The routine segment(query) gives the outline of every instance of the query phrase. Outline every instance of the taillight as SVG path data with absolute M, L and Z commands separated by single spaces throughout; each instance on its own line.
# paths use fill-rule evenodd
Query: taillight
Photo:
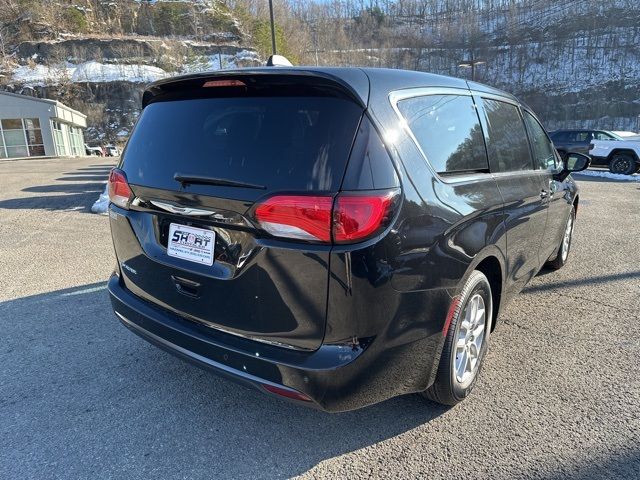
M 305 196 L 279 195 L 270 198 L 258 206 L 255 212 L 255 218 L 264 230 L 275 236 L 312 241 L 330 242 L 331 238 L 331 215 L 333 200 L 332 196 Z
M 325 243 L 350 243 L 364 240 L 378 233 L 388 225 L 394 212 L 400 189 L 396 189 L 370 192 L 342 192 L 335 197 L 329 196 L 278 195 L 267 199 L 255 209 L 254 216 L 261 228 L 276 237 L 304 240 Z
M 129 203 L 133 196 L 131 188 L 129 187 L 126 175 L 121 169 L 113 168 L 110 173 L 108 183 L 108 191 L 110 202 L 119 207 L 128 209 Z
M 381 193 L 365 194 L 345 193 L 338 195 L 334 208 L 333 219 L 333 240 L 337 243 L 348 243 L 364 239 L 371 236 L 387 225 L 393 210 L 392 207 L 399 191 L 395 189 Z

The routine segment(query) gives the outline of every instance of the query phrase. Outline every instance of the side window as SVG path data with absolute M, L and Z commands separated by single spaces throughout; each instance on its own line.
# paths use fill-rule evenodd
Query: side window
M 598 132 L 594 132 L 594 139 L 599 140 L 610 140 L 615 139 L 613 136 L 605 132 L 600 132 L 602 131 Z
M 569 141 L 569 132 L 555 132 L 550 134 L 550 136 L 553 142 L 565 142 Z
M 488 165 L 483 135 L 478 116 L 471 96 L 455 95 L 428 95 L 398 101 L 397 106 L 431 165 L 439 173 L 449 173 L 475 171 L 488 171 Z
M 573 142 L 577 141 L 576 136 L 578 132 L 572 131 L 568 131 L 570 132 L 565 132 L 565 136 L 563 139 L 564 142 Z
M 543 128 L 531 114 L 525 111 L 524 114 L 525 121 L 534 153 L 534 164 L 537 169 L 555 169 L 555 157 L 553 144 L 551 142 L 548 138 Z
M 533 168 L 525 128 L 517 106 L 505 102 L 487 99 L 483 99 L 483 103 L 488 126 L 488 147 L 491 169 L 495 172 L 504 172 L 529 170 Z
M 593 139 L 591 132 L 576 132 L 576 136 L 574 141 L 578 143 L 586 143 Z

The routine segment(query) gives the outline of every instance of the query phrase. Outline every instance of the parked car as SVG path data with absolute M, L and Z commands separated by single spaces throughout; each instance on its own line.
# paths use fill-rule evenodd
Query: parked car
M 602 130 L 580 129 L 576 130 L 557 130 L 549 133 L 549 135 L 560 155 L 564 158 L 568 152 L 576 152 L 588 154 L 592 140 L 621 140 L 621 137 L 610 131 Z M 608 166 L 608 164 L 600 164 L 593 160 L 592 165 L 597 165 Z
M 87 144 L 85 144 L 85 151 L 87 155 L 104 156 L 105 156 L 105 152 L 101 146 L 90 146 Z
M 105 146 L 106 156 L 115 157 L 120 155 L 120 152 L 117 146 L 110 145 Z
M 592 159 L 592 163 L 596 165 L 608 165 L 610 173 L 630 175 L 636 172 L 640 171 L 640 142 L 631 137 L 627 137 L 623 140 L 603 141 L 595 140 L 591 142 L 589 153 Z
M 588 167 L 589 157 L 571 153 L 564 164 L 534 113 L 507 93 L 464 80 L 416 72 L 383 69 L 270 67 L 177 77 L 156 82 L 144 91 L 142 113 L 118 165 L 109 177 L 109 218 L 118 265 L 108 285 L 115 314 L 127 328 L 163 349 L 263 392 L 329 411 L 349 410 L 415 391 L 449 406 L 463 400 L 474 386 L 500 311 L 546 264 L 557 270 L 567 262 L 580 196 L 570 173 Z

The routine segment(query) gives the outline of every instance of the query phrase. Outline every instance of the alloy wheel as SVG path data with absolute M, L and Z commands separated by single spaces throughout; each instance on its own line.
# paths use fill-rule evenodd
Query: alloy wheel
M 612 162 L 612 173 L 622 174 L 626 174 L 631 168 L 631 160 L 625 156 L 620 156 L 614 158 Z
M 484 299 L 481 294 L 476 293 L 468 302 L 465 308 L 463 321 L 462 321 L 456 344 L 455 359 L 455 376 L 457 381 L 463 388 L 470 384 L 477 372 L 479 364 L 479 358 L 485 337 L 486 329 L 486 308 Z
M 563 239 L 562 245 L 562 249 L 561 254 L 562 260 L 564 263 L 567 259 L 571 242 L 572 231 L 573 225 L 573 215 L 570 215 L 568 220 Z

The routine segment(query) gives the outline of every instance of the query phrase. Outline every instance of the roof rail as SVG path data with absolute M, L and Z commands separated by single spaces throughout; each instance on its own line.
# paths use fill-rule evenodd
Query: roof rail
M 269 57 L 267 61 L 266 66 L 285 67 L 289 67 L 294 65 L 285 57 L 280 55 L 274 54 Z

